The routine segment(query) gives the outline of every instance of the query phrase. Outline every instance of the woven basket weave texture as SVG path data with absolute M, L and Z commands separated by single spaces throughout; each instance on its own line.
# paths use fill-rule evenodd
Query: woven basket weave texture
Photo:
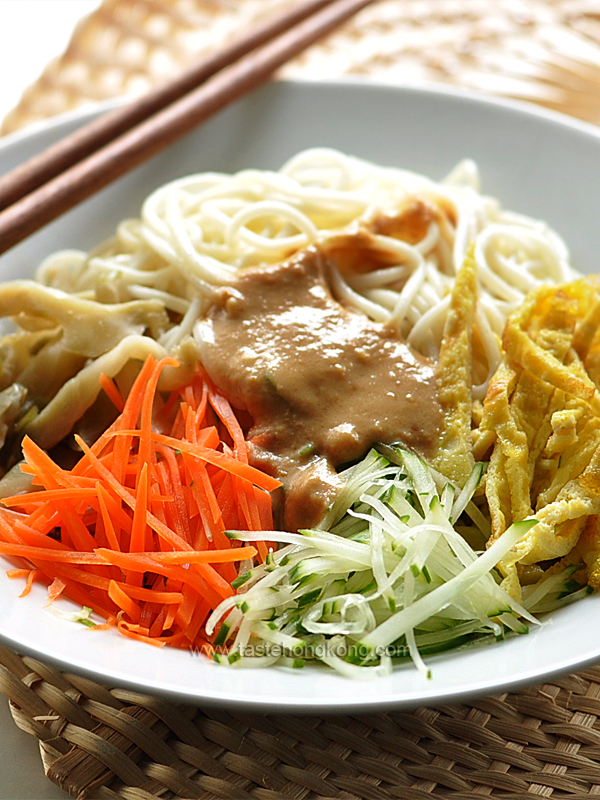
M 280 71 L 283 76 L 323 79 L 352 74 L 419 85 L 432 82 L 450 84 L 494 94 L 528 100 L 594 122 L 600 122 L 600 4 L 595 0 L 379 0 Z M 8 133 L 37 120 L 92 102 L 118 96 L 139 94 L 182 71 L 203 53 L 218 47 L 258 20 L 290 4 L 295 0 L 107 0 L 78 26 L 65 53 L 50 64 L 3 123 L 2 133 Z
M 143 800 L 153 797 L 217 798 L 270 800 L 332 798 L 343 800 L 423 800 L 441 798 L 460 800 L 481 796 L 509 800 L 534 797 L 579 798 L 600 795 L 600 667 L 519 692 L 484 698 L 465 704 L 382 714 L 325 717 L 251 714 L 182 706 L 165 700 L 122 689 L 109 689 L 83 677 L 62 673 L 39 662 L 0 648 L 0 690 L 10 697 L 13 717 L 20 728 L 38 738 L 46 775 L 76 798 Z

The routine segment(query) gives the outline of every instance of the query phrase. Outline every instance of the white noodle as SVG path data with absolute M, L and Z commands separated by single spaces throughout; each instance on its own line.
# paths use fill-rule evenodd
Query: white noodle
M 189 313 L 201 314 L 210 302 L 215 288 L 232 283 L 238 271 L 248 266 L 273 264 L 312 244 L 324 245 L 342 230 L 354 231 L 361 223 L 368 227 L 382 215 L 393 216 L 411 199 L 418 198 L 439 211 L 420 241 L 413 244 L 373 232 L 367 250 L 376 262 L 372 271 L 330 268 L 331 289 L 342 304 L 379 322 L 394 325 L 416 350 L 434 358 L 438 356 L 453 280 L 473 242 L 479 282 L 476 325 L 486 363 L 479 365 L 475 396 L 480 398 L 501 357 L 498 341 L 508 314 L 518 307 L 527 292 L 542 282 L 561 282 L 577 278 L 563 240 L 544 223 L 501 208 L 497 201 L 481 194 L 479 173 L 473 161 L 462 162 L 440 183 L 406 170 L 382 167 L 331 149 L 319 148 L 299 152 L 278 171 L 245 170 L 233 175 L 209 173 L 181 178 L 155 191 L 144 203 L 140 220 L 127 220 L 120 225 L 115 238 L 90 256 L 77 251 L 64 251 L 44 261 L 36 276 L 44 283 L 110 303 L 136 298 L 155 297 L 186 319 L 164 341 L 176 344 L 190 329 Z

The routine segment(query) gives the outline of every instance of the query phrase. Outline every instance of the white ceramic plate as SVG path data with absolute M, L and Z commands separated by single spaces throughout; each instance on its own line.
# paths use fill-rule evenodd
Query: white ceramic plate
M 29 275 L 44 255 L 63 247 L 90 247 L 109 235 L 120 218 L 137 213 L 142 199 L 155 187 L 180 175 L 203 170 L 234 171 L 243 167 L 275 168 L 294 153 L 309 146 L 330 146 L 385 164 L 400 166 L 440 179 L 463 157 L 473 157 L 480 165 L 485 193 L 498 197 L 507 208 L 547 220 L 569 243 L 575 265 L 585 272 L 599 271 L 600 130 L 516 103 L 496 102 L 445 90 L 404 89 L 351 82 L 333 84 L 275 83 L 231 108 L 181 142 L 0 258 L 0 279 Z M 82 672 L 110 685 L 123 685 L 200 704 L 227 705 L 271 711 L 331 711 L 370 710 L 444 702 L 532 683 L 561 672 L 572 671 L 600 660 L 600 597 L 592 597 L 557 613 L 541 629 L 506 642 L 431 659 L 432 677 L 428 681 L 410 666 L 398 667 L 390 677 L 374 682 L 353 682 L 320 668 L 233 670 L 213 664 L 199 655 L 137 644 L 113 632 L 97 632 L 57 619 L 44 609 L 46 590 L 37 586 L 26 599 L 17 598 L 22 584 L 8 579 L 0 569 L 0 638 L 8 645 L 51 662 L 68 671 Z M 7 139 L 0 144 L 0 171 L 4 172 L 88 119 L 80 114 Z

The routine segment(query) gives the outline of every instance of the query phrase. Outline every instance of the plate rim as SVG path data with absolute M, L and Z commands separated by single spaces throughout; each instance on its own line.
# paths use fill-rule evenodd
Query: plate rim
M 537 669 L 525 670 L 515 677 L 478 687 L 461 687 L 451 691 L 433 690 L 415 698 L 385 697 L 366 703 L 359 699 L 350 702 L 342 700 L 316 705 L 296 699 L 285 705 L 263 698 L 246 700 L 224 696 L 207 696 L 136 680 L 104 671 L 37 650 L 26 643 L 7 635 L 2 629 L 0 620 L 0 641 L 10 648 L 50 663 L 65 672 L 74 671 L 101 682 L 109 681 L 116 685 L 169 697 L 192 704 L 268 712 L 289 713 L 337 713 L 344 711 L 379 711 L 461 701 L 511 689 L 516 689 L 589 667 L 600 660 L 600 650 L 576 662 L 565 659 L 560 663 L 541 672 Z M 278 87 L 310 86 L 319 92 L 348 91 L 358 88 L 362 91 L 381 91 L 392 94 L 426 95 L 454 99 L 478 106 L 482 104 L 503 110 L 510 109 L 518 114 L 540 119 L 592 136 L 600 142 L 600 129 L 592 124 L 522 100 L 490 96 L 444 84 L 419 85 L 413 84 L 399 84 L 352 77 L 323 81 L 292 79 L 279 80 L 272 84 Z M 39 122 L 3 137 L 0 141 L 0 151 L 17 146 L 22 142 L 46 136 L 49 132 L 80 125 L 104 112 L 129 102 L 126 97 L 79 108 Z M 449 653 L 431 660 L 433 664 L 440 658 L 448 659 Z

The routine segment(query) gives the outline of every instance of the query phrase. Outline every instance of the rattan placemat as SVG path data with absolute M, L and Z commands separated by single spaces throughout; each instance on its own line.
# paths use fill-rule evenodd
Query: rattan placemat
M 513 800 L 532 797 L 573 798 L 600 795 L 600 667 L 524 690 L 456 705 L 387 714 L 315 717 L 269 716 L 187 707 L 143 694 L 103 686 L 0 648 L 0 691 L 7 695 L 15 724 L 38 739 L 47 777 L 75 797 L 141 799 L 163 797 L 277 800 L 281 798 L 336 798 L 360 800 L 493 797 Z M 382 0 L 282 71 L 283 75 L 317 78 L 356 74 L 417 84 L 435 81 L 525 99 L 600 123 L 600 3 L 587 0 Z M 67 51 L 53 62 L 3 123 L 4 134 L 50 115 L 105 98 L 141 92 L 183 69 L 198 54 L 225 41 L 238 29 L 291 0 L 105 0 L 97 12 L 80 24 Z
M 284 76 L 320 79 L 351 75 L 375 76 L 380 80 L 417 84 L 436 82 L 532 101 L 596 123 L 600 121 L 600 5 L 599 0 L 378 0 L 332 35 L 312 48 L 281 71 Z M 99 9 L 79 25 L 65 53 L 50 64 L 36 83 L 26 91 L 19 105 L 5 119 L 1 130 L 4 134 L 37 120 L 90 102 L 122 95 L 135 95 L 181 71 L 202 53 L 220 46 L 239 30 L 296 0 L 104 0 Z
M 62 673 L 30 658 L 23 658 L 0 647 L 0 690 L 11 698 L 10 707 L 17 726 L 38 738 L 47 777 L 77 798 L 144 800 L 151 797 L 216 798 L 269 800 L 331 798 L 350 800 L 421 800 L 443 798 L 458 800 L 480 796 L 511 800 L 536 797 L 569 798 L 600 795 L 600 667 L 519 692 L 487 697 L 464 704 L 372 715 L 301 716 L 248 714 L 183 706 L 154 697 L 121 689 L 109 689 L 81 676 Z

